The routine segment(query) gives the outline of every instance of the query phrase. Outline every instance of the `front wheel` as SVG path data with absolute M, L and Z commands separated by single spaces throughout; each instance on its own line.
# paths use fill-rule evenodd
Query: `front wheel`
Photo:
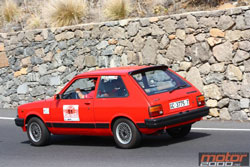
M 118 147 L 127 149 L 135 147 L 139 145 L 141 141 L 141 135 L 140 133 L 134 124 L 130 120 L 123 118 L 116 120 L 112 129 L 113 135 L 114 135 L 114 139 Z
M 191 124 L 188 125 L 186 125 L 172 128 L 168 129 L 167 128 L 167 132 L 171 137 L 176 138 L 181 138 L 187 136 L 191 129 Z
M 30 141 L 32 145 L 36 146 L 40 146 L 47 145 L 49 143 L 50 139 L 50 133 L 47 128 L 44 124 L 39 118 L 35 117 L 33 117 L 28 121 L 27 134 Z

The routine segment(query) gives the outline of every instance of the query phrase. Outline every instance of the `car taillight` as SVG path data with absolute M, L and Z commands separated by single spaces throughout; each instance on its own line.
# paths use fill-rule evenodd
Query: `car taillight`
M 158 116 L 163 115 L 163 110 L 161 105 L 157 105 L 149 107 L 149 113 L 150 117 L 154 117 Z
M 206 105 L 205 104 L 205 99 L 203 95 L 199 95 L 201 96 L 197 96 L 197 102 L 198 106 Z

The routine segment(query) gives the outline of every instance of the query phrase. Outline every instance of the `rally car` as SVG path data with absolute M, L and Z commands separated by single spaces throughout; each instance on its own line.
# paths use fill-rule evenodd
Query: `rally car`
M 129 67 L 121 67 L 96 70 L 77 75 L 57 94 L 53 98 L 34 102 L 22 105 L 18 107 L 18 114 L 15 120 L 16 125 L 22 127 L 23 131 L 27 131 L 28 137 L 32 145 L 37 146 L 45 145 L 49 143 L 51 134 L 56 135 L 60 134 L 67 135 L 80 135 L 113 136 L 118 147 L 123 148 L 130 148 L 138 146 L 142 138 L 142 135 L 149 135 L 164 131 L 174 138 L 184 137 L 190 132 L 191 126 L 195 122 L 199 121 L 208 114 L 209 108 L 205 106 L 205 101 L 204 97 L 197 88 L 196 88 L 189 82 L 177 74 L 166 66 L 133 66 Z

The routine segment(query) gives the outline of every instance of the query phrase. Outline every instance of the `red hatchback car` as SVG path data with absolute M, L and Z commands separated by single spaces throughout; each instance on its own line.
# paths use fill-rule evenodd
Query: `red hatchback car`
M 27 131 L 28 137 L 32 145 L 39 146 L 48 144 L 50 138 L 50 134 L 79 135 L 90 135 L 113 136 L 118 147 L 125 148 L 131 148 L 136 146 L 140 143 L 142 134 L 154 134 L 160 132 L 165 131 L 171 136 L 176 138 L 186 136 L 190 131 L 192 124 L 202 119 L 202 117 L 208 114 L 209 108 L 205 106 L 205 100 L 203 95 L 193 85 L 171 70 L 166 66 L 133 66 L 131 67 L 124 67 L 104 69 L 88 72 L 75 76 L 54 98 L 22 105 L 18 107 L 18 115 L 15 121 L 16 125 L 22 127 L 23 131 Z

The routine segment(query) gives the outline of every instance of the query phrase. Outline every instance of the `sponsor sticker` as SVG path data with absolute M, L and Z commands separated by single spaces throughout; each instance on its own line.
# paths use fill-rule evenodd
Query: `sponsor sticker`
M 247 152 L 201 152 L 203 153 L 199 153 L 199 166 L 208 167 L 214 167 L 218 166 L 223 167 L 232 167 L 245 166 L 249 166 L 249 153 Z
M 43 114 L 51 114 L 49 112 L 49 108 L 43 108 Z
M 80 121 L 79 116 L 79 105 L 63 105 L 63 109 L 64 121 Z
M 117 80 L 118 78 L 118 76 L 102 76 L 101 79 L 104 80 L 108 80 L 106 81 L 111 80 Z

